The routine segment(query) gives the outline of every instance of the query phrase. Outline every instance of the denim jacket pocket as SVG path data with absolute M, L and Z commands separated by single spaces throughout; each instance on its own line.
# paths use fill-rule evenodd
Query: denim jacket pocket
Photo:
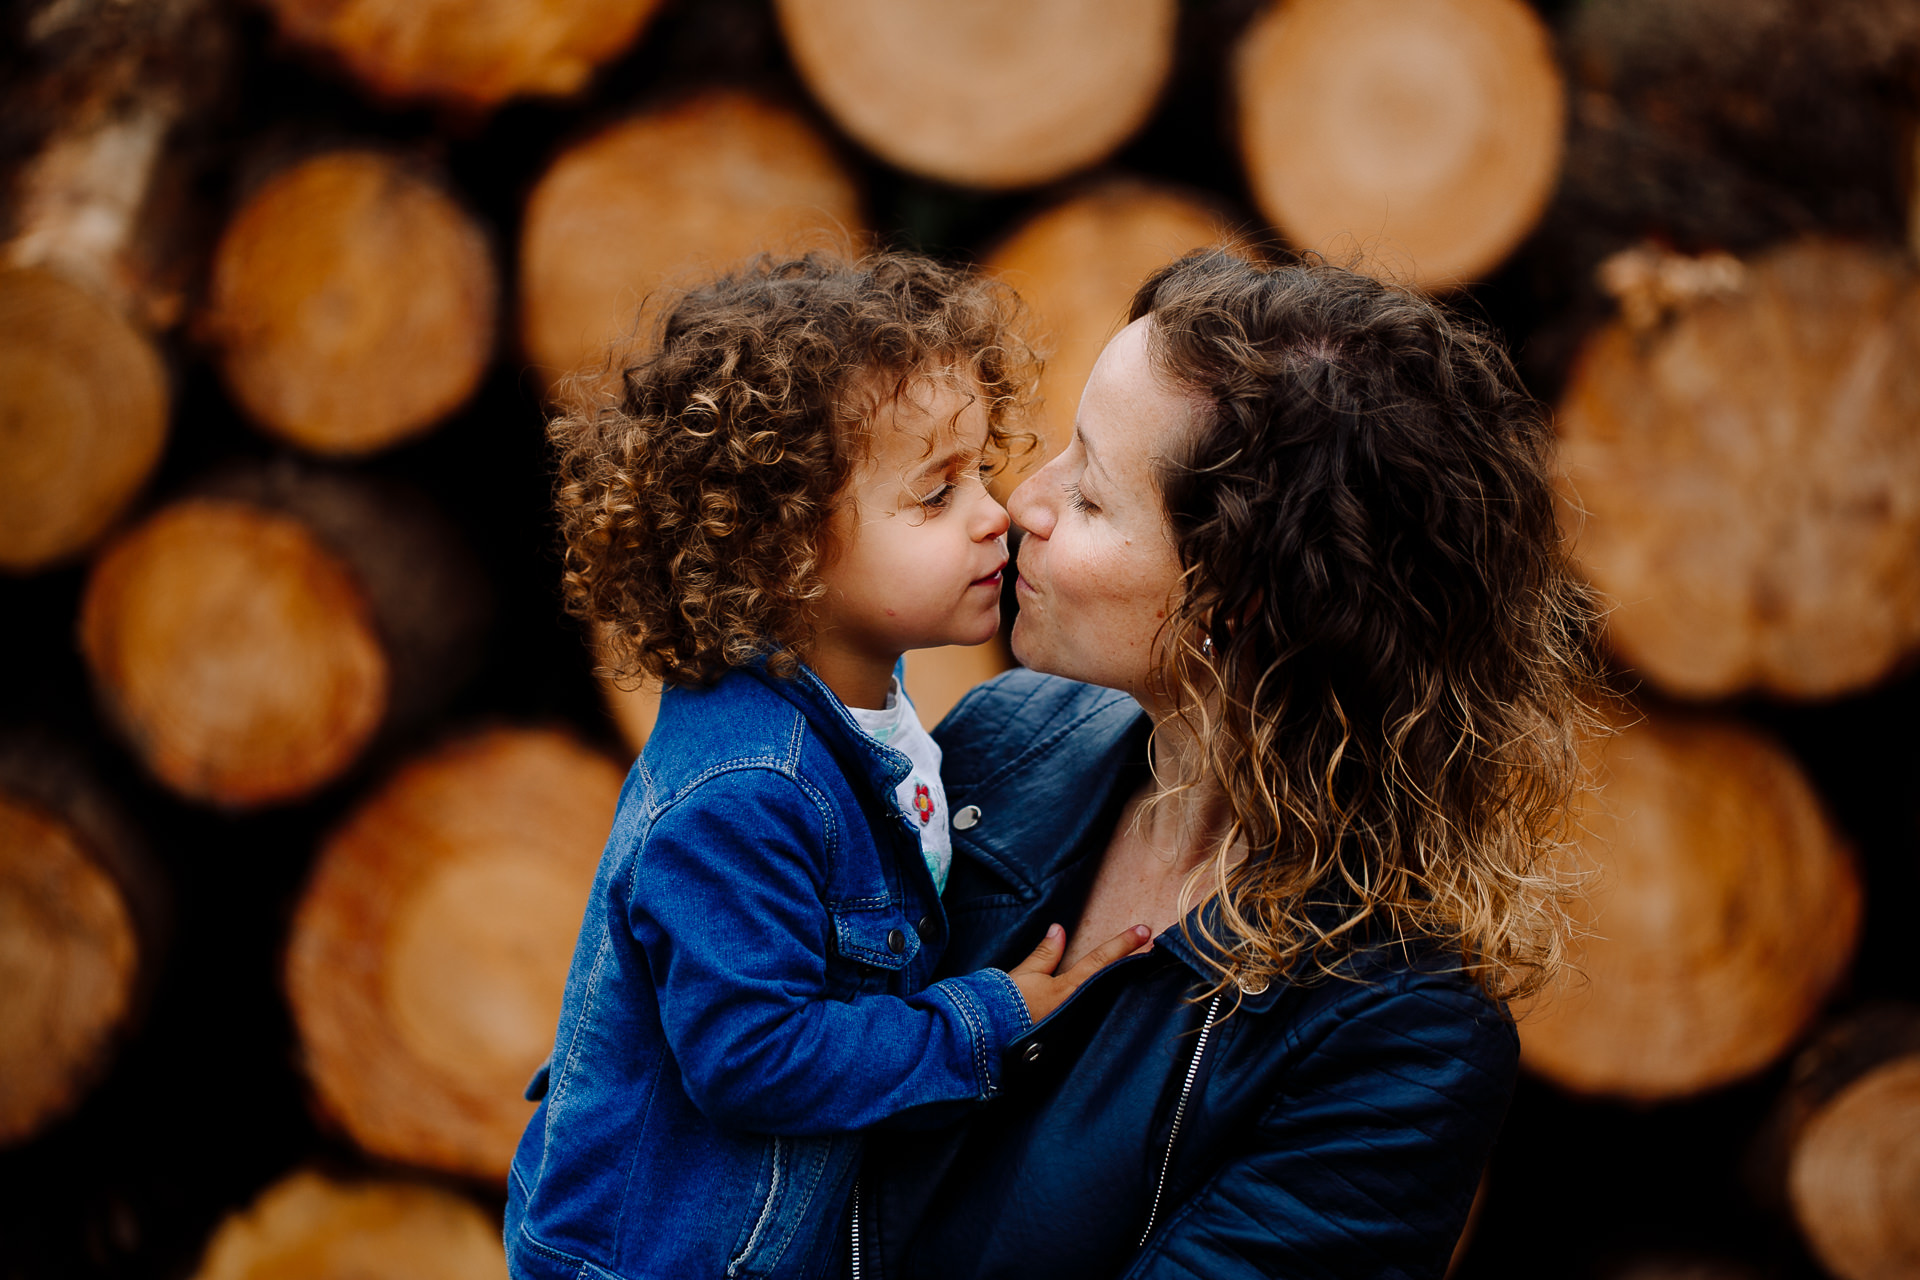
M 802 1251 L 810 1247 L 824 1197 L 830 1197 L 851 1159 L 856 1139 L 845 1135 L 837 1137 L 768 1137 L 753 1195 L 753 1217 L 743 1226 L 725 1273 L 731 1279 L 773 1276 L 796 1239 Z
M 899 904 L 887 902 L 877 906 L 830 906 L 829 911 L 833 924 L 836 949 L 841 956 L 878 969 L 895 972 L 905 969 L 920 952 L 922 942 L 918 932 L 906 918 Z

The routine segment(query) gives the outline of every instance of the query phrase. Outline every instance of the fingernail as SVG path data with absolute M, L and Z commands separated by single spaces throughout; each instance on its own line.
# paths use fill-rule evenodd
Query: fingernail
M 1063 927 L 1057 923 L 1049 925 L 1047 932 L 1048 939 L 1056 939 L 1064 935 Z
M 1149 927 L 1144 925 L 1136 925 L 1133 930 L 1135 936 L 1144 939 L 1151 936 L 1151 931 Z

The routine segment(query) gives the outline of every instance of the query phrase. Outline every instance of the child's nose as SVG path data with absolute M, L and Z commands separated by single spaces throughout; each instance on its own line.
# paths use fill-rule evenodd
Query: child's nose
M 983 541 L 997 539 L 1006 534 L 1011 525 L 1007 508 L 989 494 L 981 508 L 981 517 L 976 526 L 976 539 Z

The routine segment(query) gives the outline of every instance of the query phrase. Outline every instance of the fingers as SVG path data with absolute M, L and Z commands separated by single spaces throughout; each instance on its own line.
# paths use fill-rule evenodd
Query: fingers
M 1100 970 L 1149 944 L 1152 936 L 1150 928 L 1143 924 L 1133 926 L 1105 942 L 1083 957 L 1061 977 L 1078 985 Z
M 1060 924 L 1050 924 L 1043 939 L 1030 955 L 1009 972 L 1014 975 L 1029 974 L 1052 975 L 1065 950 L 1065 930 Z

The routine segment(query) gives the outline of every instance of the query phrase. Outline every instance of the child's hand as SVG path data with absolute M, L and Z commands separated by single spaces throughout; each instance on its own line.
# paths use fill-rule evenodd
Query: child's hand
M 1066 949 L 1066 931 L 1058 923 L 1050 925 L 1043 940 L 1027 958 L 1008 972 L 1027 1003 L 1031 1020 L 1037 1022 L 1047 1016 L 1099 970 L 1149 945 L 1152 931 L 1145 925 L 1136 925 L 1124 931 L 1083 957 L 1064 974 L 1055 975 L 1054 971 Z

